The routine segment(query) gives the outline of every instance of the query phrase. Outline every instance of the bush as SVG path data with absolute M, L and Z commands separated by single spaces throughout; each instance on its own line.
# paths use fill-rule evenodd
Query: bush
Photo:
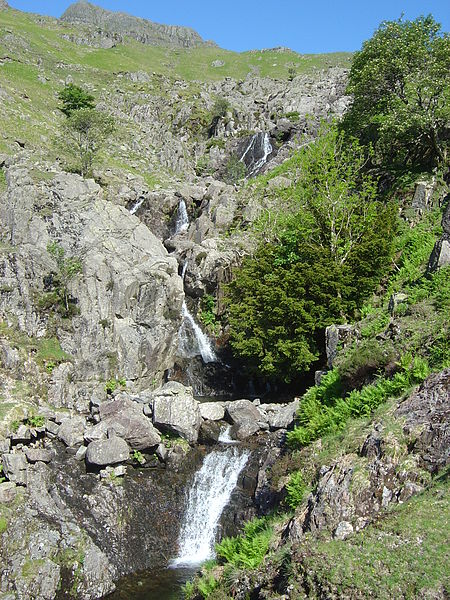
M 94 97 L 80 87 L 69 82 L 58 94 L 58 98 L 62 101 L 62 107 L 59 109 L 69 118 L 74 111 L 82 109 L 92 109 L 95 108 Z
M 115 127 L 113 118 L 94 109 L 86 108 L 82 108 L 71 112 L 66 120 L 62 125 L 63 138 L 63 142 L 68 152 L 72 155 L 75 160 L 75 169 L 84 177 L 88 176 L 91 172 L 93 163 L 104 144 L 114 131 Z

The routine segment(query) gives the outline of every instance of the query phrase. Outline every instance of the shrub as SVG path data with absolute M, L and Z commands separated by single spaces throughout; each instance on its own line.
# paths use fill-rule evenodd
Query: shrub
M 94 97 L 80 87 L 69 82 L 58 94 L 58 98 L 62 101 L 62 107 L 59 109 L 69 118 L 74 111 L 82 109 L 93 109 L 95 106 Z

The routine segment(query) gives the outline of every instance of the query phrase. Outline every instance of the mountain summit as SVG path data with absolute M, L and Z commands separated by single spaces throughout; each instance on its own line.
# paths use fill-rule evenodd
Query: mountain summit
M 130 15 L 126 13 L 110 11 L 90 3 L 85 0 L 80 0 L 68 7 L 60 19 L 68 23 L 90 25 L 101 29 L 106 32 L 131 37 L 142 43 L 150 45 L 188 48 L 206 45 L 216 45 L 211 42 L 204 41 L 196 31 L 187 27 L 158 24 L 148 20 Z

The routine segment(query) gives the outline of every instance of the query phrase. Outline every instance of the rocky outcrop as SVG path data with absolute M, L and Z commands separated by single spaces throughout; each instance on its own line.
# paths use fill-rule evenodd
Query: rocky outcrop
M 323 465 L 318 472 L 313 492 L 306 503 L 288 525 L 287 534 L 291 541 L 298 541 L 308 532 L 327 530 L 340 539 L 367 526 L 384 509 L 393 504 L 403 502 L 424 489 L 429 477 L 426 472 L 436 473 L 450 462 L 449 448 L 450 434 L 449 404 L 450 390 L 450 368 L 430 376 L 419 389 L 398 405 L 396 416 L 403 429 L 403 437 L 397 437 L 388 428 L 386 432 L 383 423 L 376 423 L 362 444 L 358 454 L 346 454 L 329 465 Z
M 153 45 L 188 48 L 204 45 L 211 45 L 211 42 L 204 42 L 197 32 L 187 27 L 173 26 L 158 24 L 145 19 L 135 17 L 125 13 L 109 11 L 83 0 L 81 0 L 68 7 L 61 17 L 61 20 L 70 23 L 88 25 L 108 32 L 131 37 L 144 44 Z
M 75 407 L 79 410 L 87 410 L 91 396 L 105 397 L 105 382 L 112 377 L 122 377 L 137 389 L 147 387 L 152 381 L 161 379 L 165 370 L 172 366 L 177 349 L 183 291 L 177 264 L 148 228 L 126 210 L 105 200 L 101 188 L 91 180 L 64 173 L 56 173 L 52 180 L 39 186 L 33 184 L 26 164 L 19 161 L 11 165 L 7 173 L 8 189 L 1 206 L 1 217 L 4 227 L 3 240 L 12 250 L 1 255 L 0 284 L 11 291 L 1 297 L 0 312 L 7 321 L 17 321 L 19 328 L 34 336 L 48 336 L 50 325 L 55 326 L 55 316 L 65 308 L 54 304 L 45 309 L 55 292 L 54 281 L 58 280 L 60 267 L 48 249 L 52 243 L 63 252 L 65 257 L 79 262 L 81 271 L 68 282 L 67 293 L 72 311 L 70 328 L 56 318 L 57 335 L 68 360 L 53 370 L 49 397 L 55 406 Z
M 428 272 L 433 272 L 450 264 L 450 194 L 447 194 L 445 199 L 446 207 L 443 214 L 442 223 L 443 234 L 439 240 L 437 240 L 430 256 L 427 268 Z

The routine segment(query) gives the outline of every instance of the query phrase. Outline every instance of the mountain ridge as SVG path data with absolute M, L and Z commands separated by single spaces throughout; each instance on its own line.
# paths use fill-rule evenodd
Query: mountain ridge
M 79 0 L 69 6 L 60 18 L 61 21 L 73 24 L 81 24 L 100 28 L 106 32 L 130 37 L 144 44 L 150 45 L 189 48 L 204 46 L 216 46 L 215 42 L 205 41 L 193 28 L 182 26 L 161 24 L 123 12 L 110 11 L 84 0 Z

